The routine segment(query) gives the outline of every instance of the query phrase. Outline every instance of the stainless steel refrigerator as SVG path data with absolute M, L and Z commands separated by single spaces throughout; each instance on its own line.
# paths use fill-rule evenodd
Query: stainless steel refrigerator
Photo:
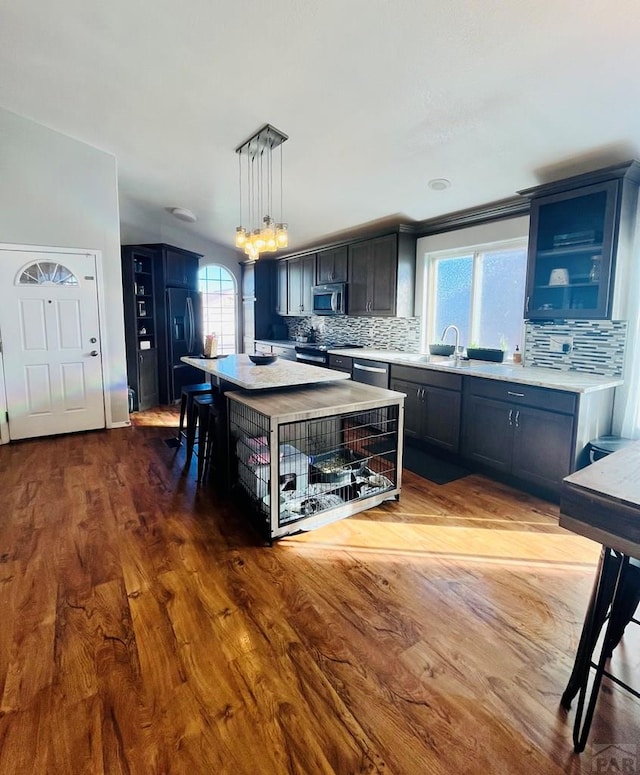
M 196 291 L 176 288 L 166 288 L 167 338 L 168 393 L 170 402 L 180 400 L 183 385 L 203 382 L 203 371 L 184 363 L 180 360 L 182 356 L 200 356 L 203 351 L 201 304 L 200 294 Z

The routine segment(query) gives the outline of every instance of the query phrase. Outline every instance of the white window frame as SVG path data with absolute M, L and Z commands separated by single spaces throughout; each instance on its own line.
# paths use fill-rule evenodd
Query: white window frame
M 487 253 L 492 253 L 521 249 L 527 254 L 528 240 L 522 237 L 429 252 L 425 254 L 423 283 L 424 291 L 422 297 L 422 316 L 423 322 L 421 334 L 421 350 L 426 353 L 429 343 L 438 342 L 442 331 L 435 331 L 436 293 L 436 265 L 438 260 L 450 258 L 460 258 L 472 255 L 471 303 L 470 314 L 470 341 L 477 340 L 479 333 L 477 329 L 479 324 L 476 312 L 479 300 L 479 290 L 481 285 L 479 278 L 481 271 L 479 257 Z
M 238 342 L 239 342 L 238 329 L 238 323 L 240 314 L 239 305 L 239 291 L 237 278 L 229 267 L 221 263 L 215 262 L 210 262 L 199 267 L 198 278 L 198 286 L 201 290 L 201 282 L 214 282 L 210 280 L 204 280 L 202 276 L 208 269 L 218 268 L 227 273 L 233 282 L 234 306 L 234 326 L 233 353 L 239 353 Z M 213 332 L 205 330 L 205 308 L 204 293 L 201 291 L 203 336 Z M 218 352 L 222 354 L 229 354 L 222 343 L 218 345 Z

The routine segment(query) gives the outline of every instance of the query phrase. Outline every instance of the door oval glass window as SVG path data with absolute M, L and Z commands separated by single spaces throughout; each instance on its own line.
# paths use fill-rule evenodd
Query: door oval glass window
M 78 286 L 78 280 L 74 273 L 61 264 L 56 262 L 52 262 L 43 261 L 31 264 L 20 272 L 18 282 L 19 285 L 45 285 L 68 286 Z

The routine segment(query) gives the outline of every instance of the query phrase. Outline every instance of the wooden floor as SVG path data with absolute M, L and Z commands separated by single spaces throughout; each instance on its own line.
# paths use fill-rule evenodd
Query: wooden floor
M 183 471 L 184 449 L 172 450 L 165 443 L 176 423 L 175 412 L 139 414 L 132 428 L 17 443 L 0 447 L 0 771 L 1 775 L 149 774 L 393 773 L 397 775 L 592 772 L 594 744 L 635 745 L 640 738 L 640 702 L 608 684 L 601 695 L 588 748 L 580 757 L 571 752 L 572 715 L 559 709 L 559 699 L 568 677 L 593 577 L 599 547 L 557 528 L 558 507 L 474 475 L 440 487 L 406 472 L 402 499 L 313 532 L 284 540 L 271 548 L 261 545 L 241 511 L 195 483 L 194 469 Z M 640 648 L 632 631 L 614 657 L 614 667 L 640 677 Z

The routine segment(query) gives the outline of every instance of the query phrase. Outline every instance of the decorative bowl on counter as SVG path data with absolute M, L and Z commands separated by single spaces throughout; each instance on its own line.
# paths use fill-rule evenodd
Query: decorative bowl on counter
M 436 343 L 429 345 L 429 352 L 431 355 L 448 356 L 454 354 L 454 345 L 446 344 Z
M 256 365 L 266 365 L 274 363 L 278 358 L 278 354 L 271 354 L 253 353 L 248 355 L 249 359 Z
M 484 348 L 474 348 L 468 347 L 466 353 L 468 358 L 474 360 L 479 360 L 502 363 L 504 358 L 504 351 L 500 349 Z

